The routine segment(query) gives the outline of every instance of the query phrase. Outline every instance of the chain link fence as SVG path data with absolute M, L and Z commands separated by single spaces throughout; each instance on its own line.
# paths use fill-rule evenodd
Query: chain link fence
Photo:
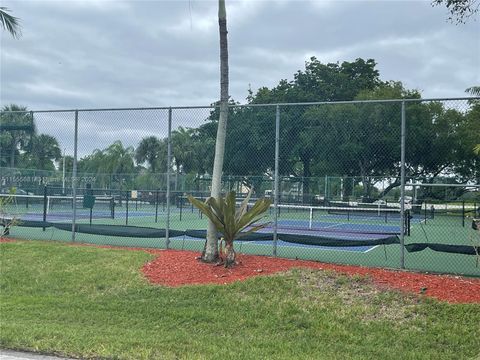
M 395 100 L 296 104 L 230 105 L 222 183 L 223 192 L 234 190 L 240 203 L 252 188 L 253 198 L 271 197 L 272 205 L 264 220 L 270 224 L 256 238 L 237 241 L 236 250 L 245 253 L 307 259 L 330 262 L 480 276 L 479 258 L 480 232 L 474 229 L 474 219 L 480 217 L 480 155 L 473 150 L 480 144 L 480 99 Z M 17 217 L 17 226 L 8 229 L 13 236 L 35 239 L 64 240 L 117 245 L 202 250 L 204 241 L 199 230 L 206 230 L 207 220 L 185 199 L 189 193 L 202 200 L 209 197 L 219 110 L 215 107 L 116 109 L 91 110 L 2 112 L 0 119 L 0 191 L 9 201 L 0 214 L 3 220 Z

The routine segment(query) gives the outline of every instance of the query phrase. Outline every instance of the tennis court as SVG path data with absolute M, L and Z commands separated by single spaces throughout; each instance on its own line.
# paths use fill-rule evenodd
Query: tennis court
M 398 268 L 401 249 L 398 240 L 401 230 L 401 215 L 399 209 L 392 206 L 336 206 L 332 207 L 320 206 L 283 205 L 278 206 L 276 256 L 370 266 Z M 31 221 L 64 224 L 71 223 L 75 203 L 77 224 L 116 226 L 126 229 L 137 229 L 141 235 L 127 233 L 120 235 L 76 233 L 76 241 L 89 243 L 110 245 L 161 248 L 167 247 L 165 236 L 150 238 L 141 236 L 142 229 L 165 229 L 168 216 L 171 233 L 168 246 L 172 248 L 202 251 L 205 235 L 197 232 L 206 229 L 207 221 L 194 207 L 182 201 L 172 201 L 170 207 L 164 202 L 135 201 L 102 194 L 96 197 L 93 209 L 84 208 L 83 195 L 74 202 L 72 197 L 54 195 L 50 196 L 22 195 L 14 196 L 2 217 L 14 217 L 25 223 Z M 439 205 L 434 213 L 426 206 L 421 209 L 415 209 L 407 216 L 405 244 L 428 243 L 451 245 L 479 245 L 478 235 L 470 226 L 471 209 L 444 211 Z M 405 252 L 405 262 L 409 269 L 475 275 L 480 275 L 477 257 L 458 253 L 444 253 L 427 249 L 421 252 Z M 273 237 L 274 209 L 272 205 L 264 220 L 270 224 L 259 232 L 261 239 L 237 240 L 236 251 L 252 254 L 272 255 L 274 246 Z M 41 228 L 37 223 L 37 227 L 14 226 L 10 234 L 22 238 L 69 241 L 73 238 L 71 232 L 52 227 Z M 197 231 L 196 236 L 189 236 L 189 231 Z

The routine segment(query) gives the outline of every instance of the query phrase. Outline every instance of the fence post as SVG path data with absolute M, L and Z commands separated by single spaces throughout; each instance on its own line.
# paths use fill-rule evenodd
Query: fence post
M 74 242 L 76 237 L 76 205 L 77 183 L 77 161 L 78 139 L 78 110 L 75 110 L 75 114 L 74 137 L 74 156 L 73 160 L 72 183 L 72 190 L 73 204 L 72 227 L 72 242 Z
M 155 193 L 155 223 L 159 222 L 158 221 L 158 210 L 159 194 L 159 189 L 157 189 Z
M 279 154 L 280 132 L 280 109 L 279 105 L 276 105 L 276 114 L 275 137 L 275 163 L 274 186 L 274 217 L 273 240 L 273 256 L 277 256 L 277 249 L 278 227 L 278 219 L 279 185 Z
M 125 192 L 126 197 L 125 198 L 125 204 L 126 212 L 125 225 L 128 226 L 129 208 L 129 192 L 127 189 Z
M 169 249 L 170 243 L 169 231 L 170 227 L 170 186 L 171 164 L 171 142 L 172 112 L 172 108 L 168 108 L 168 129 L 167 152 L 167 178 L 166 201 L 167 212 L 166 221 L 166 248 Z
M 42 230 L 45 231 L 46 231 L 46 225 L 48 208 L 49 203 L 48 200 L 48 189 L 47 185 L 44 185 L 43 205 L 43 225 Z M 27 199 L 27 205 L 28 203 L 28 196 Z
M 64 196 L 66 195 L 65 190 L 65 181 L 66 171 L 65 167 L 66 163 L 65 153 L 65 149 L 64 147 L 63 151 L 62 176 L 62 195 Z
M 405 105 L 405 101 L 402 101 L 401 106 L 401 199 L 400 208 L 401 214 L 400 227 L 401 231 L 400 238 L 400 265 L 401 269 L 405 269 L 405 250 L 404 246 L 405 230 L 405 138 L 406 126 Z
M 325 181 L 324 188 L 325 186 L 324 195 L 324 204 L 327 205 L 328 193 L 328 177 L 329 176 L 325 175 Z

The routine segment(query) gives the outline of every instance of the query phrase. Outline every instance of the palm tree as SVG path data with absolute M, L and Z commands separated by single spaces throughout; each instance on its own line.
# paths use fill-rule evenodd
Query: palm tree
M 107 172 L 108 173 L 120 175 L 121 174 L 128 174 L 133 173 L 135 167 L 133 159 L 134 157 L 134 151 L 133 147 L 124 147 L 121 141 L 116 140 L 114 143 L 104 150 Z
M 8 31 L 14 38 L 16 38 L 20 37 L 21 33 L 20 25 L 19 23 L 19 19 L 9 14 L 8 13 L 9 10 L 5 7 L 0 7 L 0 24 L 2 25 L 3 29 Z
M 44 134 L 41 134 L 32 138 L 32 148 L 28 156 L 30 164 L 29 168 L 30 167 L 37 169 L 46 170 L 55 170 L 55 167 L 53 161 L 58 161 L 61 157 L 61 150 L 59 146 L 58 142 L 56 138 L 52 136 Z
M 225 0 L 219 0 L 218 20 L 219 24 L 220 46 L 220 110 L 215 149 L 215 155 L 212 175 L 211 196 L 219 201 L 221 197 L 221 189 L 222 171 L 224 159 L 226 131 L 228 113 L 229 85 L 228 52 L 227 31 L 227 25 Z M 209 220 L 207 232 L 207 237 L 204 249 L 202 255 L 202 260 L 206 262 L 217 262 L 219 258 L 217 232 L 214 221 Z
M 203 133 L 200 129 L 192 129 L 191 140 L 192 138 L 192 149 L 193 155 L 192 164 L 192 168 L 196 173 L 198 175 L 202 175 L 209 171 L 207 169 L 211 169 L 213 165 L 214 152 L 215 144 L 215 138 Z
M 26 107 L 13 104 L 4 106 L 0 112 L 0 132 L 2 145 L 2 149 L 7 149 L 9 155 L 3 155 L 4 159 L 2 163 L 13 168 L 18 161 L 16 161 L 19 150 L 26 150 L 30 137 L 34 135 L 36 131 L 32 115 L 29 112 Z M 5 158 L 9 157 L 9 161 Z
M 188 173 L 192 169 L 194 153 L 192 134 L 192 129 L 186 129 L 180 126 L 178 129 L 172 132 L 172 138 L 173 156 L 175 160 L 175 163 L 177 174 L 182 171 Z
M 162 159 L 166 159 L 166 146 L 165 142 L 161 140 L 154 136 L 150 136 L 142 139 L 139 144 L 136 150 L 135 155 L 135 159 L 139 165 L 140 164 L 146 162 L 147 162 L 150 167 L 151 172 L 156 173 L 158 161 Z
M 108 161 L 106 160 L 106 156 L 103 150 L 98 149 L 94 149 L 92 153 L 82 158 L 78 162 L 77 167 L 78 171 L 87 174 L 96 174 L 98 178 L 98 184 L 102 187 L 106 187 L 111 185 L 111 179 L 109 175 L 105 176 L 108 174 L 107 164 L 108 166 Z M 70 170 L 73 166 L 69 166 Z

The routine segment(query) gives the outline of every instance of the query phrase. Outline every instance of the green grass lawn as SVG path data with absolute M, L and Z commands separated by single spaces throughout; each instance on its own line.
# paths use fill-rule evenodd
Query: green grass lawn
M 86 358 L 129 359 L 418 359 L 471 359 L 480 355 L 480 305 L 453 305 L 394 292 L 380 291 L 371 284 L 368 278 L 344 276 L 312 270 L 297 270 L 273 276 L 260 277 L 224 286 L 187 286 L 180 288 L 169 288 L 149 284 L 142 276 L 140 269 L 153 256 L 144 252 L 68 245 L 59 243 L 27 241 L 1 244 L 0 315 L 0 347 L 22 349 Z

